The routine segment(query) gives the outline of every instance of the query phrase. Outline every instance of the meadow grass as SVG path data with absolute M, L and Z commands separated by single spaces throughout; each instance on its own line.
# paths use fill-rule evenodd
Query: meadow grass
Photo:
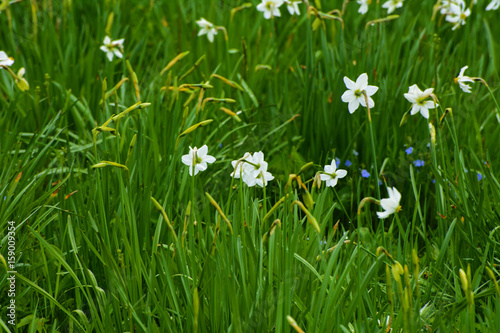
M 22 1 L 13 3 L 0 13 L 0 49 L 15 59 L 13 73 L 24 67 L 29 90 L 22 92 L 5 67 L 0 71 L 0 252 L 5 268 L 0 269 L 0 327 L 7 332 L 388 332 L 500 332 L 499 248 L 500 243 L 499 116 L 499 38 L 498 11 L 484 11 L 489 1 L 478 0 L 465 24 L 455 31 L 438 11 L 433 20 L 434 0 L 406 1 L 394 19 L 368 24 L 388 14 L 375 0 L 363 16 L 356 2 L 310 0 L 300 4 L 301 15 L 291 16 L 282 6 L 281 17 L 267 20 L 255 9 L 259 1 L 146 0 Z M 231 179 L 232 162 L 248 152 L 264 152 L 274 179 L 265 187 L 248 187 L 241 179 Z M 346 89 L 343 76 L 353 79 L 367 72 L 370 84 L 379 87 L 369 121 L 365 107 L 351 114 L 340 96 Z M 401 121 L 412 105 L 402 96 L 411 85 L 434 89 L 439 107 L 432 109 L 428 120 L 418 114 Z M 216 162 L 192 178 L 180 158 L 192 148 L 207 145 Z M 402 211 L 384 220 L 377 218 L 378 200 L 388 197 L 387 186 L 400 190 Z M 319 173 L 337 157 L 348 174 L 332 188 L 319 181 Z M 100 49 L 104 37 L 125 38 L 123 57 L 109 61 Z M 468 95 L 453 81 L 464 65 L 470 66 L 465 74 L 484 79 L 489 87 L 475 81 Z M 9 272 L 16 270 L 16 325 L 9 324 Z M 205 36 L 197 37 L 200 17 L 223 27 L 210 43 Z M 7 266 L 10 220 L 15 226 L 15 268 Z

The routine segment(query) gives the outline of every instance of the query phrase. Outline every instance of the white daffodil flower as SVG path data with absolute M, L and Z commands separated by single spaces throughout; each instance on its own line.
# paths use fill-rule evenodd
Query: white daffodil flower
M 334 187 L 337 183 L 339 178 L 343 178 L 347 175 L 347 171 L 342 169 L 336 169 L 336 162 L 334 158 L 331 163 L 331 165 L 328 165 L 324 166 L 324 173 L 320 173 L 320 178 L 321 180 L 326 182 L 326 186 L 329 187 Z
M 253 154 L 251 168 L 245 169 L 242 177 L 244 182 L 250 187 L 257 185 L 261 187 L 267 186 L 268 181 L 270 181 L 274 179 L 271 173 L 267 171 L 268 164 L 264 160 L 264 155 L 261 151 Z
M 377 214 L 380 219 L 384 219 L 391 215 L 391 214 L 399 212 L 401 209 L 400 203 L 401 197 L 400 193 L 394 186 L 391 190 L 391 188 L 387 188 L 389 194 L 389 198 L 381 199 L 380 202 L 381 207 L 385 210 L 382 212 L 377 212 Z
M 0 66 L 3 66 L 10 67 L 14 62 L 13 58 L 9 57 L 8 56 L 4 51 L 0 51 Z
M 229 175 L 233 178 L 238 178 L 238 179 L 245 175 L 247 173 L 251 172 L 254 168 L 252 164 L 253 162 L 253 158 L 251 154 L 252 153 L 246 152 L 243 157 L 238 160 L 231 161 L 232 167 L 233 165 L 234 171 Z
M 464 1 L 460 1 L 457 3 L 451 3 L 449 7 L 449 12 L 446 16 L 446 21 L 451 22 L 449 23 L 454 23 L 454 25 L 452 29 L 453 30 L 457 29 L 460 25 L 465 25 L 466 21 L 466 18 L 471 15 L 470 14 L 471 12 L 469 8 L 465 8 L 466 5 Z
M 471 77 L 467 76 L 464 75 L 465 70 L 469 67 L 468 66 L 464 66 L 461 70 L 458 76 L 458 77 L 455 78 L 455 83 L 458 83 L 460 88 L 465 92 L 467 93 L 471 93 L 471 86 L 464 83 L 466 82 L 470 82 L 474 83 L 474 81 Z
M 396 8 L 401 8 L 403 5 L 403 0 L 389 0 L 382 5 L 383 8 L 387 8 L 388 12 L 388 14 L 390 14 L 395 11 Z
M 265 19 L 269 19 L 273 17 L 280 17 L 281 15 L 279 8 L 283 3 L 283 0 L 262 0 L 262 2 L 256 6 L 257 10 L 263 12 L 264 17 Z
M 500 0 L 492 0 L 488 5 L 486 8 L 486 11 L 495 10 L 499 8 L 500 6 Z
M 182 156 L 181 160 L 183 164 L 189 166 L 189 172 L 190 176 L 193 176 L 193 169 L 195 176 L 199 171 L 203 171 L 207 169 L 207 163 L 213 163 L 217 160 L 213 156 L 207 155 L 208 151 L 207 145 L 203 145 L 201 148 L 197 149 L 197 147 L 193 148 L 189 147 L 190 151 L 188 154 Z
M 208 39 L 211 43 L 214 41 L 214 37 L 218 32 L 214 24 L 208 21 L 204 18 L 202 17 L 200 20 L 196 21 L 196 22 L 201 29 L 200 30 L 197 36 L 201 36 L 206 34 Z
M 374 94 L 378 91 L 378 87 L 374 86 L 368 85 L 368 77 L 366 73 L 362 73 L 355 82 L 344 76 L 344 82 L 346 86 L 349 90 L 345 91 L 341 98 L 343 102 L 348 103 L 349 112 L 352 114 L 356 111 L 360 104 L 364 107 L 366 107 L 366 100 L 363 92 L 365 92 L 367 96 L 369 108 L 373 108 L 375 103 L 371 97 Z
M 298 8 L 299 1 L 287 0 L 285 0 L 286 5 L 287 3 L 287 8 L 291 16 L 295 14 L 300 15 L 299 6 Z
M 357 0 L 357 2 L 360 6 L 360 7 L 357 13 L 366 14 L 368 10 L 368 6 L 369 0 Z
M 404 97 L 412 104 L 411 115 L 415 115 L 416 113 L 420 112 L 424 118 L 429 119 L 429 110 L 438 106 L 438 104 L 435 104 L 433 100 L 425 100 L 430 97 L 433 91 L 433 88 L 429 88 L 422 92 L 416 84 L 409 87 L 409 92 L 404 94 Z
M 103 52 L 105 52 L 107 57 L 109 61 L 112 61 L 114 56 L 118 57 L 119 58 L 123 58 L 123 47 L 124 39 L 121 39 L 112 41 L 110 37 L 106 36 L 104 39 L 103 44 L 100 48 Z

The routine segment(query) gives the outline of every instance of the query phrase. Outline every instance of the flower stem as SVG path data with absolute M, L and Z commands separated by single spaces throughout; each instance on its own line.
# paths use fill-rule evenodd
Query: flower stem
M 340 198 L 337 192 L 333 186 L 332 188 L 337 199 L 344 213 L 348 219 L 348 220 L 351 225 L 351 219 L 344 206 L 342 203 Z
M 485 85 L 489 92 L 492 98 L 495 103 L 496 107 L 496 112 L 499 119 L 500 121 L 500 107 L 492 91 L 489 86 L 486 82 L 486 81 L 481 78 L 472 78 L 481 82 Z
M 191 189 L 192 203 L 192 213 L 193 219 L 192 217 L 193 224 L 195 220 L 196 222 L 196 210 L 195 191 L 195 180 L 194 169 L 194 165 L 191 167 L 193 168 L 192 175 Z
M 261 170 L 261 175 L 263 184 L 263 188 L 264 202 L 263 201 L 264 217 L 267 213 L 267 205 L 266 188 L 265 179 L 262 171 Z
M 379 182 L 379 177 L 377 163 L 375 145 L 375 141 L 373 132 L 373 128 L 371 118 L 370 109 L 369 104 L 368 97 L 365 91 L 363 91 L 363 94 L 365 98 L 368 117 L 371 142 L 371 147 L 373 155 L 374 163 L 374 169 L 376 177 L 375 178 L 375 186 L 377 193 L 377 197 L 380 201 L 381 198 L 379 185 L 378 180 Z

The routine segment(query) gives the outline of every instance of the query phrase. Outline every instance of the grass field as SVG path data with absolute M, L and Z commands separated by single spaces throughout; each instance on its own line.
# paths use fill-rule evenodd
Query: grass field
M 500 106 L 500 23 L 495 0 L 462 3 L 407 0 L 394 10 L 377 1 L 308 0 L 294 4 L 274 8 L 282 0 L 267 0 L 268 8 L 258 0 L 58 0 L 2 1 L 0 7 L 0 103 L 0 328 L 10 332 L 500 332 Z

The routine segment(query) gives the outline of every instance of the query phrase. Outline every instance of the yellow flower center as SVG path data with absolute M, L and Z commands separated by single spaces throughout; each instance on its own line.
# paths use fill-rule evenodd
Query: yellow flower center
M 419 97 L 417 100 L 417 104 L 422 105 L 423 105 L 428 96 L 422 96 L 424 97 Z
M 361 92 L 358 88 L 358 90 L 355 90 L 354 94 L 356 97 L 360 97 L 362 94 L 362 90 Z

